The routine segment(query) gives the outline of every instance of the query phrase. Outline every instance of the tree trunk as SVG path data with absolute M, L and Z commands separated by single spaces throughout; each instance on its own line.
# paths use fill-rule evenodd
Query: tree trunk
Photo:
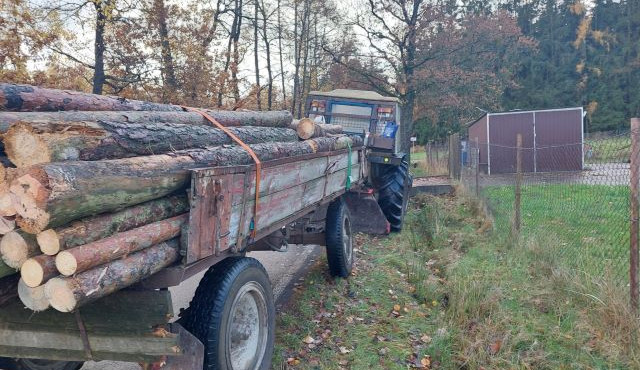
M 281 78 L 282 85 L 283 103 L 282 108 L 286 108 L 286 103 L 287 97 L 286 92 L 285 73 L 283 61 L 282 33 L 281 10 L 281 0 L 277 0 L 277 8 L 278 36 L 279 54 L 279 58 Z
M 48 111 L 52 112 L 59 111 L 79 110 L 90 111 L 182 111 L 183 109 L 178 106 L 126 99 L 114 96 L 105 96 L 73 91 L 43 88 L 27 85 L 0 83 L 0 111 L 22 111 L 27 112 Z
M 103 214 L 83 220 L 79 220 L 60 228 L 46 230 L 36 235 L 42 253 L 53 256 L 63 250 L 90 243 L 107 237 L 113 234 L 128 231 L 156 221 L 169 218 L 189 211 L 189 204 L 186 197 L 176 195 L 147 202 L 113 213 Z
M 17 270 L 10 267 L 6 264 L 0 259 L 0 278 L 4 278 L 6 276 L 12 275 L 16 273 L 18 271 Z M 0 284 L 0 290 L 2 287 L 1 282 Z
M 2 256 L 2 260 L 10 267 L 19 270 L 25 261 L 30 258 L 40 254 L 40 251 L 36 240 L 35 235 L 29 234 L 21 230 L 14 230 L 4 235 L 0 241 L 0 255 Z
M 267 75 L 268 80 L 267 83 L 267 110 L 271 110 L 273 103 L 273 78 L 271 60 L 270 44 L 268 34 L 267 24 L 268 18 L 266 7 L 263 0 L 261 4 L 262 24 L 262 28 L 263 40 L 265 44 L 266 61 Z
M 109 263 L 69 278 L 53 278 L 45 284 L 45 293 L 52 307 L 61 312 L 70 312 L 85 304 L 111 294 L 146 278 L 177 261 L 179 257 L 177 240 L 174 239 L 133 254 L 126 258 Z
M 26 285 L 24 281 L 20 279 L 17 285 L 17 292 L 20 299 L 25 306 L 29 309 L 36 312 L 44 311 L 50 307 L 49 301 L 45 293 L 45 286 L 43 285 L 33 288 Z
M 254 60 L 255 66 L 256 88 L 256 102 L 258 110 L 262 110 L 261 103 L 261 93 L 260 78 L 258 44 L 259 46 L 258 37 L 258 23 L 259 5 L 258 0 L 254 0 L 254 47 Z
M 178 87 L 174 68 L 172 51 L 169 40 L 169 33 L 167 23 L 167 14 L 164 0 L 153 0 L 153 13 L 155 17 L 155 22 L 157 27 L 160 40 L 161 54 L 161 70 L 163 81 L 163 93 L 165 101 L 171 101 L 171 95 L 175 94 Z
M 17 287 L 20 277 L 17 273 L 12 275 L 3 277 L 0 276 L 0 307 L 13 300 L 18 296 L 18 292 Z
M 317 123 L 312 120 L 308 118 L 304 118 L 299 120 L 296 126 L 296 131 L 300 139 L 305 140 L 318 137 L 323 137 L 329 134 L 342 134 L 343 132 L 342 126 L 330 124 L 323 124 Z
M 191 174 L 189 170 L 200 166 L 245 165 L 254 163 L 248 153 L 239 146 L 184 150 L 169 154 L 111 160 L 86 162 L 70 162 L 43 164 L 30 167 L 25 175 L 20 176 L 11 183 L 10 192 L 16 196 L 18 214 L 17 223 L 24 230 L 31 233 L 37 233 L 47 228 L 56 227 L 81 218 L 101 213 L 112 211 L 162 197 L 184 188 L 189 184 Z M 249 145 L 262 161 L 280 158 L 287 158 L 314 152 L 333 150 L 336 146 L 336 138 L 318 138 L 294 143 L 266 143 Z
M 45 283 L 50 279 L 59 275 L 59 273 L 56 267 L 56 259 L 54 256 L 42 255 L 38 255 L 27 260 L 22 266 L 20 270 L 22 280 L 28 287 L 35 288 Z
M 213 127 L 202 125 L 198 126 L 167 123 L 123 123 L 107 121 L 93 122 L 15 123 L 4 136 L 5 150 L 13 163 L 20 168 L 42 163 L 81 160 L 88 161 L 158 154 L 184 149 L 199 148 L 233 144 L 231 137 L 221 130 Z M 288 128 L 248 127 L 232 127 L 228 129 L 244 142 L 250 144 L 269 142 L 292 142 L 298 140 L 296 134 Z
M 0 112 L 0 133 L 6 133 L 11 125 L 19 121 L 42 123 L 88 121 L 108 121 L 126 124 L 131 123 L 143 124 L 152 123 L 166 123 L 200 125 L 211 125 L 211 123 L 202 117 L 199 113 L 179 111 L 173 112 L 123 111 L 64 111 L 60 112 Z M 203 110 L 221 124 L 228 127 L 241 126 L 288 127 L 293 119 L 291 114 L 288 110 L 263 112 L 251 111 L 225 111 Z M 83 105 L 81 108 L 86 110 L 91 107 Z
M 67 276 L 83 272 L 108 262 L 174 238 L 180 234 L 181 227 L 188 221 L 189 213 L 156 222 L 124 232 L 115 234 L 109 237 L 90 243 L 60 252 L 55 259 L 55 265 L 61 274 Z
M 96 18 L 94 48 L 94 60 L 93 89 L 93 93 L 100 95 L 102 94 L 105 81 L 104 61 L 105 43 L 104 36 L 106 23 L 110 15 L 104 11 L 110 12 L 110 1 L 106 1 L 94 2 L 96 13 Z

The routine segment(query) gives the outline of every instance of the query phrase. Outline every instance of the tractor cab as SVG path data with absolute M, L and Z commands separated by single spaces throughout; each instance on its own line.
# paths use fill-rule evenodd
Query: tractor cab
M 399 99 L 392 97 L 385 97 L 373 91 L 341 89 L 337 89 L 327 92 L 311 91 L 308 96 L 306 104 L 307 116 L 317 122 L 340 125 L 346 133 L 357 134 L 364 136 L 366 146 L 371 150 L 368 156 L 370 163 L 399 164 L 403 156 L 400 152 L 400 112 Z

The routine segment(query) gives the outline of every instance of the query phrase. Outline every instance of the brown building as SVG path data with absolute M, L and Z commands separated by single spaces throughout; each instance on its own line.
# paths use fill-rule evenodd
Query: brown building
M 522 167 L 524 172 L 539 172 L 578 171 L 583 169 L 584 162 L 583 149 L 584 136 L 583 125 L 583 107 L 529 111 L 515 111 L 499 113 L 488 113 L 470 124 L 468 128 L 468 140 L 472 148 L 479 146 L 479 162 L 481 170 L 488 174 L 511 173 L 516 172 L 516 146 L 517 134 L 522 134 Z

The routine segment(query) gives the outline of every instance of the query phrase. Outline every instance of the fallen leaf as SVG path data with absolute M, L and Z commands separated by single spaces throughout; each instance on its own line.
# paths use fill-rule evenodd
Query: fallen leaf
M 502 343 L 502 341 L 498 339 L 499 340 L 497 340 L 489 346 L 489 353 L 492 355 L 496 355 L 500 350 Z
M 422 366 L 423 369 L 430 369 L 431 363 L 431 357 L 427 355 L 422 358 L 420 362 Z
M 432 340 L 432 338 L 426 334 L 421 336 L 421 341 L 426 344 L 430 343 Z
M 386 347 L 383 348 L 378 351 L 379 355 L 383 356 L 386 355 L 389 351 L 390 350 Z
M 352 351 L 343 346 L 341 346 L 340 345 L 339 350 L 341 354 L 346 354 L 351 352 Z
M 348 365 L 348 361 L 346 360 L 340 360 L 338 363 L 339 365 L 344 366 Z
M 309 335 L 307 335 L 303 340 L 303 342 L 307 344 L 311 344 L 315 342 L 315 339 Z
M 397 304 L 393 306 L 393 311 L 399 311 L 401 310 L 401 306 L 398 304 Z
M 293 358 L 291 357 L 287 359 L 287 364 L 290 365 L 294 365 L 292 366 L 298 365 L 300 364 L 300 360 L 297 358 Z

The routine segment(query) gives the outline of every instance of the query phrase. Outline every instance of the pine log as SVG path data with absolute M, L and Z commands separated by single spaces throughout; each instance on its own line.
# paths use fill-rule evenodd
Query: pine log
M 62 251 L 55 257 L 55 264 L 59 272 L 63 275 L 68 276 L 86 271 L 108 262 L 174 238 L 180 234 L 181 228 L 188 220 L 189 213 L 157 222 L 124 232 L 115 234 L 104 239 Z
M 26 285 L 24 281 L 20 279 L 17 285 L 17 292 L 20 299 L 25 306 L 33 311 L 37 312 L 47 310 L 50 306 L 49 301 L 45 293 L 45 285 L 38 286 L 33 288 Z
M 10 267 L 19 270 L 25 261 L 30 258 L 40 254 L 40 250 L 37 243 L 35 235 L 30 234 L 20 230 L 14 230 L 4 235 L 0 241 L 0 254 L 4 262 Z
M 68 122 L 31 123 L 19 122 L 11 126 L 4 136 L 5 150 L 11 161 L 18 167 L 25 167 L 41 163 L 77 160 L 96 160 L 122 158 L 165 153 L 185 149 L 234 144 L 233 140 L 222 130 L 209 126 L 198 126 L 170 123 L 122 123 L 114 121 L 75 121 Z M 246 126 L 228 128 L 246 144 L 270 142 L 291 142 L 299 140 L 295 132 L 287 128 L 257 127 Z
M 70 312 L 85 304 L 115 292 L 142 280 L 177 261 L 179 257 L 177 239 L 173 239 L 135 253 L 126 258 L 109 263 L 79 274 L 73 277 L 63 278 L 53 278 L 44 285 L 46 295 L 52 307 L 61 312 Z
M 328 134 L 342 134 L 343 132 L 342 126 L 330 124 L 323 124 L 314 122 L 312 119 L 304 118 L 299 120 L 296 126 L 296 131 L 300 139 L 305 140 L 318 137 L 328 136 Z
M 5 133 L 13 123 L 22 122 L 45 124 L 55 122 L 76 122 L 89 121 L 93 122 L 104 121 L 115 122 L 124 124 L 165 123 L 169 123 L 210 126 L 212 124 L 196 112 L 179 112 L 111 111 L 69 111 L 47 112 L 0 112 L 0 133 Z M 255 126 L 288 128 L 292 120 L 292 114 L 288 111 L 220 111 L 204 110 L 221 124 L 228 127 L 235 126 Z
M 0 217 L 0 235 L 4 235 L 14 230 L 16 226 L 16 224 L 15 217 L 9 216 L 11 217 L 1 216 Z
M 4 278 L 3 277 L 15 274 L 17 271 L 16 269 L 12 268 L 5 263 L 0 258 L 0 278 Z
M 102 214 L 86 219 L 79 220 L 59 228 L 46 230 L 36 235 L 42 253 L 53 256 L 62 250 L 93 242 L 107 237 L 113 234 L 126 231 L 160 220 L 166 219 L 189 211 L 189 204 L 185 195 L 175 195 L 143 203 L 117 212 Z
M 60 274 L 56 268 L 56 260 L 55 256 L 41 255 L 40 255 L 27 259 L 21 267 L 20 272 L 22 279 L 27 286 L 34 288 L 43 284 L 50 279 Z
M 31 233 L 38 233 L 48 228 L 60 226 L 81 218 L 120 209 L 165 196 L 178 190 L 186 188 L 189 183 L 191 174 L 189 170 L 200 166 L 241 165 L 251 164 L 252 160 L 248 153 L 239 146 L 184 150 L 169 154 L 111 160 L 84 162 L 70 162 L 43 164 L 30 167 L 25 175 L 20 176 L 11 183 L 10 190 L 17 198 L 17 224 L 24 230 Z M 334 138 L 317 138 L 305 141 L 292 143 L 267 143 L 250 145 L 262 161 L 336 149 L 343 143 Z M 346 141 L 352 140 L 345 136 Z
M 20 277 L 17 273 L 12 275 L 3 277 L 0 277 L 0 307 L 4 306 L 7 303 L 15 299 L 18 295 L 17 287 Z

